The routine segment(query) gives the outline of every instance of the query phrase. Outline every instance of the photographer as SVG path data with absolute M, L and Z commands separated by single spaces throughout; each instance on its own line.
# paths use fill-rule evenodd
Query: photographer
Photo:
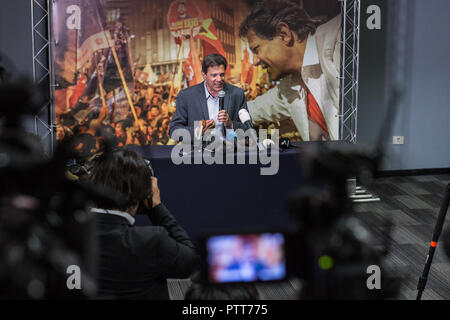
M 89 177 L 90 181 L 98 186 L 115 192 L 123 198 L 122 204 L 119 208 L 103 203 L 96 203 L 100 207 L 91 209 L 96 218 L 97 224 L 96 232 L 99 242 L 99 261 L 98 280 L 100 298 L 139 299 L 169 299 L 167 283 L 167 278 L 186 278 L 190 276 L 197 264 L 197 257 L 193 243 L 185 232 L 168 210 L 161 202 L 157 179 L 151 176 L 151 171 L 142 157 L 132 151 L 121 148 L 115 150 L 96 159 Z M 139 208 L 144 210 L 154 226 L 134 227 L 134 217 Z

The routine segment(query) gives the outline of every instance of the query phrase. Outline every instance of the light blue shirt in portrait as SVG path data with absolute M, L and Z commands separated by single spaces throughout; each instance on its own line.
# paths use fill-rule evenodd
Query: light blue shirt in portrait
M 204 83 L 205 92 L 207 103 L 209 117 L 210 119 L 214 119 L 216 126 L 216 127 L 220 127 L 221 123 L 219 123 L 217 119 L 219 111 L 219 95 L 215 98 L 210 94 L 206 86 L 206 80 Z M 227 134 L 228 136 L 228 133 L 233 131 L 233 128 L 229 129 L 226 129 Z

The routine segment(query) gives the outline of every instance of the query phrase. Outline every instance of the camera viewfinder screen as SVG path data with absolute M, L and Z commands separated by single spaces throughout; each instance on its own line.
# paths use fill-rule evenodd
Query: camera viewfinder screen
M 285 241 L 283 234 L 279 233 L 265 233 L 261 234 L 231 235 L 214 236 L 209 238 L 206 243 L 208 268 L 208 280 L 213 283 L 270 281 L 283 280 L 286 276 Z

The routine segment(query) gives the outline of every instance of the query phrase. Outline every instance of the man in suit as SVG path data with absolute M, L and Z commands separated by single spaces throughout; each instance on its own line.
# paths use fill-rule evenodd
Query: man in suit
M 247 39 L 254 58 L 254 63 L 267 69 L 272 81 L 279 81 L 276 87 L 248 103 L 249 112 L 255 124 L 262 122 L 277 122 L 287 119 L 292 119 L 303 141 L 318 140 L 339 140 L 340 45 L 341 29 L 341 19 L 339 15 L 316 28 L 315 23 L 299 5 L 291 1 L 281 0 L 267 0 L 257 4 L 249 15 L 241 24 L 239 32 L 240 36 Z
M 88 179 L 96 185 L 115 194 L 122 204 L 116 205 L 103 201 L 99 201 L 96 208 L 91 209 L 96 219 L 96 235 L 99 246 L 99 264 L 97 280 L 99 297 L 104 298 L 133 299 L 169 299 L 167 283 L 167 278 L 187 278 L 194 272 L 198 262 L 198 257 L 191 239 L 168 210 L 161 202 L 157 179 L 151 176 L 151 172 L 144 159 L 133 151 L 120 148 L 109 154 L 103 155 L 96 160 Z M 152 221 L 152 226 L 134 227 L 135 216 L 140 206 Z
M 206 56 L 202 64 L 202 74 L 204 82 L 181 91 L 178 95 L 176 101 L 176 110 L 170 125 L 170 136 L 172 137 L 174 131 L 178 129 L 188 129 L 192 139 L 201 136 L 206 130 L 215 128 L 221 122 L 226 130 L 235 130 L 239 128 L 244 129 L 244 127 L 240 121 L 238 111 L 243 108 L 247 109 L 244 92 L 243 90 L 225 82 L 225 71 L 227 67 L 227 62 L 225 58 L 218 54 L 211 54 Z M 218 95 L 221 90 L 225 91 L 224 104 L 224 110 L 219 110 L 219 99 Z M 197 121 L 203 126 L 194 128 L 194 122 Z

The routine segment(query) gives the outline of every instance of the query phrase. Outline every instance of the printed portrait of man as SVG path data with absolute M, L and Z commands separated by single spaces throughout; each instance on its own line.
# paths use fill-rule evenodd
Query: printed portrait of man
M 265 93 L 248 102 L 248 108 L 254 124 L 262 122 L 278 122 L 288 119 L 293 121 L 303 141 L 312 141 L 335 140 L 339 139 L 339 130 L 340 54 L 341 20 L 340 14 L 318 27 L 315 22 L 299 4 L 284 0 L 268 0 L 255 5 L 240 26 L 239 35 L 248 42 L 249 47 L 253 54 L 253 64 L 267 70 L 271 80 L 277 82 L 276 86 Z

